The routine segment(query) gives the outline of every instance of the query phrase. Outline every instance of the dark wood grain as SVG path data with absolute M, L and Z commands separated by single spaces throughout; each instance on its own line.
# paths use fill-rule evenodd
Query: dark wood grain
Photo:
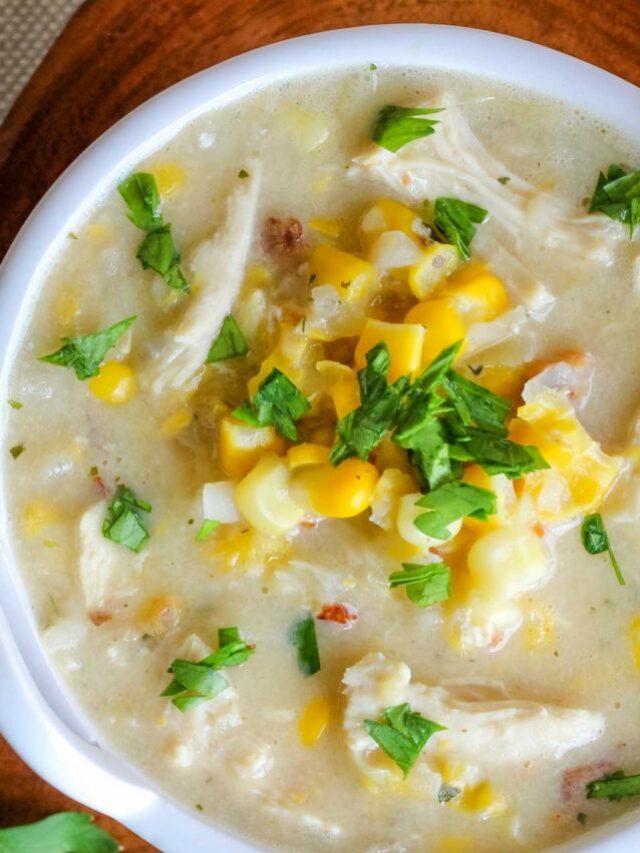
M 151 0 L 87 0 L 62 34 L 26 88 L 0 130 L 0 256 L 3 255 L 26 216 L 51 183 L 86 146 L 123 115 L 155 93 L 193 73 L 243 51 L 289 37 L 320 30 L 365 24 L 411 22 L 455 24 L 497 31 L 526 38 L 584 59 L 640 85 L 640 64 L 637 43 L 640 26 L 639 0 L 586 2 L 582 0 L 320 0 Z M 33 820 L 75 805 L 36 777 L 0 739 L 0 827 Z M 98 822 L 113 832 L 130 853 L 154 853 L 152 848 L 106 818 Z

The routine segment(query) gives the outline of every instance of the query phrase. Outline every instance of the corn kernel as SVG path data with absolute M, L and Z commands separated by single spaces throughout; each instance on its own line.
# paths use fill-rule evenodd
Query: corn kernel
M 376 484 L 379 476 L 375 467 L 369 463 L 351 457 L 334 467 L 330 464 L 311 464 L 298 467 L 292 474 L 293 491 L 294 499 L 307 510 L 330 518 L 348 518 L 359 514 L 370 506 Z
M 313 217 L 309 219 L 309 225 L 313 230 L 330 238 L 335 239 L 339 237 L 342 227 L 341 220 L 333 218 Z
M 459 313 L 449 299 L 426 299 L 412 307 L 405 317 L 405 324 L 422 324 L 426 329 L 422 357 L 422 364 L 426 365 L 433 361 L 442 350 L 465 337 L 465 326 Z M 465 348 L 464 344 L 456 358 L 460 358 Z
M 307 389 L 308 376 L 303 363 L 310 342 L 305 335 L 287 326 L 282 326 L 278 341 L 274 349 L 267 358 L 263 361 L 257 374 L 250 379 L 248 383 L 249 396 L 254 396 L 263 380 L 276 368 L 283 372 L 304 394 Z
M 135 375 L 130 365 L 125 362 L 108 361 L 104 363 L 101 367 L 98 375 L 88 379 L 88 387 L 92 394 L 101 400 L 112 405 L 121 405 L 130 401 L 136 393 L 137 387 Z
M 460 257 L 458 251 L 453 245 L 434 243 L 425 249 L 419 261 L 410 268 L 408 276 L 408 283 L 411 290 L 418 299 L 423 300 L 430 296 L 439 284 L 460 265 Z
M 459 796 L 450 801 L 450 805 L 464 812 L 478 815 L 482 820 L 502 816 L 507 810 L 507 803 L 504 797 L 487 781 L 482 781 L 476 785 L 465 787 Z
M 330 448 L 322 445 L 309 443 L 301 443 L 290 448 L 287 453 L 287 461 L 291 471 L 305 465 L 327 464 L 328 458 Z
M 377 238 L 385 231 L 400 231 L 421 246 L 424 238 L 421 232 L 421 220 L 417 213 L 394 199 L 388 198 L 380 198 L 363 216 L 360 223 L 360 232 L 363 245 L 368 249 Z
M 272 273 L 265 265 L 254 265 L 248 269 L 245 278 L 245 283 L 250 286 L 255 287 L 261 287 L 270 283 L 273 277 Z
M 256 464 L 263 455 L 271 451 L 279 455 L 283 453 L 286 446 L 285 441 L 278 435 L 273 427 L 254 427 L 230 416 L 225 416 L 220 420 L 218 438 L 218 449 L 220 464 L 224 473 L 230 477 L 241 477 L 246 475 Z
M 355 366 L 358 370 L 366 365 L 366 355 L 370 349 L 380 342 L 386 343 L 390 356 L 390 365 L 388 377 L 391 382 L 405 375 L 415 375 L 421 368 L 425 335 L 424 328 L 420 324 L 398 323 L 391 323 L 369 318 L 361 335 L 355 351 Z
M 498 600 L 511 599 L 536 586 L 547 576 L 549 569 L 539 538 L 530 530 L 516 525 L 491 530 L 476 540 L 468 552 L 467 560 L 469 575 L 475 589 Z
M 488 270 L 485 265 L 478 262 L 470 262 L 466 267 L 452 275 L 446 282 L 441 291 L 442 295 L 450 296 L 458 310 L 463 316 L 468 325 L 478 322 L 488 322 L 506 311 L 509 306 L 509 298 L 503 282 Z
M 443 836 L 437 840 L 435 853 L 472 853 L 474 840 L 471 836 Z
M 176 599 L 171 596 L 163 595 L 147 598 L 139 607 L 136 614 L 136 621 L 140 628 L 153 637 L 159 637 L 177 625 L 180 617 L 180 609 Z
M 167 417 L 161 427 L 162 433 L 167 436 L 173 436 L 189 426 L 193 419 L 193 413 L 190 409 L 184 408 L 176 411 Z
M 287 533 L 299 524 L 305 514 L 303 509 L 292 501 L 290 490 L 291 483 L 289 470 L 286 461 L 269 452 L 260 459 L 256 465 L 240 482 L 236 488 L 236 504 L 242 514 L 255 529 L 269 536 L 279 536 Z
M 526 370 L 525 365 L 484 365 L 482 370 L 478 376 L 474 378 L 475 382 L 492 392 L 510 400 L 515 400 L 520 396 L 525 379 Z
M 375 267 L 366 261 L 328 244 L 321 244 L 315 248 L 311 256 L 309 269 L 315 287 L 326 285 L 331 285 L 343 301 L 355 301 L 366 295 L 376 283 L 377 277 Z
M 323 735 L 329 723 L 331 715 L 331 708 L 329 702 L 324 697 L 320 697 L 309 702 L 303 710 L 298 723 L 300 740 L 304 746 L 309 747 L 313 746 Z
M 96 222 L 88 225 L 86 229 L 88 237 L 96 244 L 104 244 L 113 238 L 113 229 L 110 224 L 101 222 Z
M 76 295 L 67 289 L 63 289 L 58 295 L 54 303 L 54 310 L 59 323 L 64 331 L 72 331 L 75 327 L 75 321 L 79 311 L 79 304 Z
M 186 176 L 184 171 L 181 167 L 174 163 L 164 163 L 154 167 L 153 172 L 160 195 L 166 197 L 172 194 L 184 185 L 186 181 Z
M 30 536 L 36 536 L 46 527 L 61 521 L 61 517 L 58 509 L 45 500 L 35 499 L 26 505 L 24 509 L 23 520 L 23 525 L 25 533 Z

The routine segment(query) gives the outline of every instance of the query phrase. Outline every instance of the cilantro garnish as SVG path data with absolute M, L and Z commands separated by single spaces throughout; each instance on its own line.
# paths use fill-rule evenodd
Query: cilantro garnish
M 117 842 L 103 829 L 94 824 L 92 816 L 85 813 L 68 811 L 55 814 L 37 822 L 15 827 L 0 829 L 0 852 L 5 853 L 72 853 L 117 853 L 120 848 Z
M 15 410 L 19 410 L 23 408 L 23 404 L 17 400 L 11 399 L 7 401 L 10 406 Z
M 189 287 L 180 267 L 180 254 L 174 243 L 170 225 L 164 222 L 160 209 L 160 196 L 154 176 L 148 173 L 134 173 L 119 184 L 118 189 L 129 210 L 128 216 L 135 225 L 146 233 L 136 255 L 144 269 L 150 268 L 162 276 L 170 287 L 188 293 Z
M 468 260 L 470 256 L 470 245 L 476 230 L 475 225 L 484 222 L 489 212 L 480 207 L 453 197 L 440 197 L 435 200 L 433 226 L 439 238 L 456 246 L 460 255 L 464 260 Z
M 601 779 L 593 781 L 587 784 L 587 799 L 606 799 L 613 801 L 632 796 L 636 796 L 640 795 L 640 774 L 627 776 L 620 770 Z
M 282 435 L 291 441 L 298 441 L 298 436 L 295 423 L 311 408 L 311 404 L 290 379 L 275 367 L 260 385 L 258 391 L 251 401 L 246 402 L 232 412 L 233 416 L 254 426 L 275 426 Z
M 238 178 L 242 179 L 246 179 L 250 176 L 248 171 L 243 168 L 238 172 Z
M 584 517 L 581 527 L 582 544 L 587 552 L 592 555 L 596 555 L 604 552 L 608 552 L 609 558 L 615 572 L 620 585 L 625 585 L 625 580 L 614 553 L 600 513 L 594 513 Z
M 229 687 L 229 682 L 217 671 L 223 668 L 241 665 L 247 661 L 255 650 L 243 640 L 237 627 L 219 628 L 218 635 L 219 649 L 198 662 L 175 659 L 167 670 L 174 678 L 160 696 L 170 697 L 173 704 L 181 711 L 185 711 L 211 699 Z
M 196 542 L 200 542 L 205 540 L 220 526 L 221 522 L 217 520 L 209 519 L 205 518 L 202 523 L 195 537 Z
M 153 510 L 150 504 L 137 498 L 131 489 L 124 485 L 119 485 L 114 498 L 108 508 L 107 516 L 103 523 L 102 530 L 104 536 L 109 539 L 128 548 L 136 553 L 140 551 L 148 539 L 149 535 L 143 523 L 144 518 L 142 513 L 149 513 Z
M 424 534 L 438 539 L 445 540 L 451 538 L 448 526 L 453 522 L 464 517 L 470 517 L 485 521 L 496 512 L 496 495 L 491 491 L 462 482 L 449 482 L 441 485 L 418 500 L 415 505 L 431 510 L 417 516 L 414 521 L 415 526 Z
M 372 135 L 373 140 L 382 147 L 394 153 L 405 145 L 417 139 L 433 134 L 438 121 L 427 117 L 440 112 L 444 108 L 412 108 L 388 105 L 380 110 L 375 122 Z
M 25 446 L 21 443 L 10 448 L 9 452 L 14 460 L 21 456 L 25 450 Z
M 289 643 L 297 647 L 297 654 L 298 666 L 301 672 L 306 678 L 318 672 L 321 667 L 313 614 L 308 613 L 296 621 L 291 627 L 288 635 Z
M 138 318 L 134 315 L 98 332 L 82 336 L 62 338 L 63 346 L 57 351 L 51 354 L 39 357 L 39 361 L 61 366 L 74 368 L 78 379 L 83 380 L 97 375 L 107 352 L 113 347 L 118 339 L 133 323 Z
M 218 335 L 212 344 L 206 359 L 206 363 L 213 363 L 245 355 L 250 351 L 245 338 L 237 322 L 231 315 L 227 315 L 223 321 Z
M 635 227 L 640 224 L 640 170 L 626 172 L 620 165 L 611 164 L 606 173 L 600 173 L 594 193 L 589 208 L 589 213 L 600 212 L 617 221 L 628 224 L 630 238 L 632 237 Z
M 451 573 L 449 567 L 444 563 L 421 564 L 403 563 L 403 570 L 392 573 L 389 577 L 389 588 L 404 586 L 408 598 L 420 607 L 426 607 L 448 599 L 451 595 Z
M 384 752 L 400 767 L 405 778 L 415 763 L 425 745 L 431 736 L 446 728 L 434 722 L 423 717 L 419 713 L 411 712 L 408 702 L 388 708 L 382 715 L 382 722 L 365 720 L 364 724 L 367 732 Z

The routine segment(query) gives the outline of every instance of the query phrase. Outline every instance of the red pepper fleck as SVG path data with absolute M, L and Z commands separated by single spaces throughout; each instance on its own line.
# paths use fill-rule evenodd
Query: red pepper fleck
M 317 615 L 318 620 L 329 621 L 350 627 L 352 623 L 358 620 L 358 613 L 356 608 L 352 605 L 345 603 L 325 604 Z

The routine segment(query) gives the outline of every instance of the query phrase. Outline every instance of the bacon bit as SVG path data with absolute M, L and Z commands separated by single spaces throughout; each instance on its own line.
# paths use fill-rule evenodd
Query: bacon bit
M 112 620 L 112 614 L 110 613 L 99 611 L 93 611 L 88 614 L 90 620 L 95 626 L 99 626 L 103 624 Z
M 544 535 L 545 531 L 543 525 L 537 521 L 532 524 L 532 529 L 535 534 L 541 539 Z
M 616 767 L 611 761 L 600 761 L 589 764 L 567 769 L 564 773 L 562 779 L 561 793 L 563 803 L 571 809 L 577 809 L 586 797 L 586 784 L 615 771 Z
M 352 627 L 351 623 L 358 621 L 358 611 L 354 606 L 346 603 L 325 604 L 315 618 L 320 620 L 333 622 L 348 627 Z
M 283 254 L 296 253 L 306 248 L 307 244 L 300 221 L 292 217 L 287 218 L 269 217 L 263 227 L 262 239 L 265 250 L 269 253 Z
M 105 498 L 109 493 L 106 485 L 100 475 L 95 475 L 93 478 L 94 483 L 96 486 L 100 494 Z

